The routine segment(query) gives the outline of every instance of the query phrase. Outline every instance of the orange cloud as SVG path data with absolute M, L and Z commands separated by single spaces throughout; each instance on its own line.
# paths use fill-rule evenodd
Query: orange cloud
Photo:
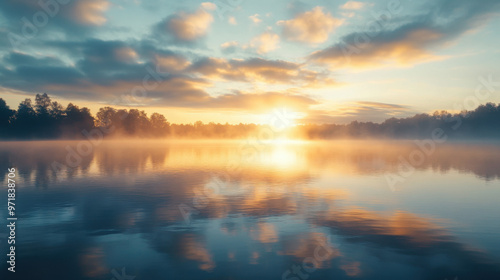
M 114 55 L 116 60 L 124 62 L 131 62 L 135 61 L 138 57 L 138 55 L 135 51 L 135 50 L 129 47 L 121 47 L 123 48 L 118 48 L 114 50 Z
M 97 25 L 95 26 L 103 25 L 107 20 L 103 13 L 109 8 L 110 4 L 108 1 L 102 0 L 104 1 L 98 0 L 89 0 L 85 1 L 77 1 L 74 6 L 72 15 L 75 20 L 82 24 L 87 25 Z
M 263 82 L 277 84 L 295 84 L 300 83 L 301 86 L 305 86 L 318 87 L 324 85 L 331 85 L 335 82 L 327 76 L 330 74 L 306 69 L 304 65 L 280 60 L 267 60 L 258 58 L 243 60 L 239 59 L 227 60 L 220 58 L 206 58 L 194 63 L 190 70 L 211 79 L 240 81 L 241 82 Z
M 76 95 L 90 92 L 118 106 L 123 105 L 135 106 L 152 105 L 173 107 L 210 108 L 240 109 L 245 110 L 267 111 L 278 106 L 284 106 L 295 109 L 303 109 L 317 102 L 313 99 L 304 95 L 292 94 L 285 92 L 268 92 L 260 93 L 238 92 L 231 94 L 225 94 L 214 97 L 210 96 L 205 90 L 213 84 L 202 79 L 198 79 L 175 77 L 161 82 L 153 91 L 148 91 L 146 96 L 142 97 L 139 92 L 138 97 L 133 97 L 133 89 L 142 84 L 142 81 L 121 81 L 106 85 L 100 85 L 83 82 L 77 85 L 45 85 L 44 89 L 51 92 L 62 92 L 66 93 L 70 92 Z
M 275 50 L 279 47 L 279 43 L 280 39 L 278 35 L 270 31 L 268 31 L 252 39 L 248 47 L 256 49 L 257 53 L 262 54 Z
M 351 35 L 346 41 L 350 43 L 340 43 L 326 49 L 312 53 L 310 57 L 315 61 L 321 63 L 328 64 L 332 67 L 337 68 L 341 67 L 366 68 L 383 65 L 409 65 L 416 62 L 420 63 L 435 60 L 446 58 L 432 54 L 427 49 L 428 46 L 442 39 L 444 35 L 431 29 L 422 28 L 408 31 L 404 36 L 390 40 L 380 40 L 376 37 L 372 39 L 368 35 L 359 33 Z
M 166 73 L 164 72 L 173 73 L 178 73 L 185 69 L 191 64 L 188 60 L 183 57 L 174 55 L 156 55 L 154 59 L 155 64 L 159 70 L 159 72 L 161 72 Z
M 204 2 L 201 4 L 201 8 L 205 9 L 206 10 L 212 11 L 217 9 L 217 5 L 213 3 L 209 2 Z
M 212 100 L 210 104 L 205 105 L 217 108 L 239 108 L 243 109 L 245 108 L 253 110 L 257 112 L 266 112 L 279 106 L 299 110 L 303 110 L 312 105 L 317 103 L 315 100 L 303 95 L 291 94 L 283 92 L 248 93 L 239 92 L 235 94 L 227 94 L 219 96 Z
M 93 83 L 86 81 L 82 81 L 78 84 L 68 85 L 61 85 L 51 84 L 43 86 L 43 89 L 52 92 L 62 92 L 76 94 L 86 94 L 90 93 L 116 105 L 124 105 L 137 106 L 149 104 L 157 104 L 161 101 L 164 104 L 168 104 L 181 107 L 203 103 L 209 101 L 211 97 L 203 90 L 212 85 L 200 79 L 196 79 L 181 77 L 174 77 L 163 81 L 157 84 L 153 90 L 146 91 L 146 95 L 142 97 L 142 92 L 133 90 L 143 86 L 142 80 L 119 81 L 103 85 Z
M 206 35 L 213 21 L 213 16 L 207 11 L 207 7 L 212 7 L 212 5 L 202 5 L 202 8 L 198 9 L 196 12 L 192 13 L 181 12 L 169 18 L 166 23 L 166 27 L 169 32 L 177 39 L 185 41 L 193 41 L 197 39 Z
M 350 10 L 357 10 L 361 9 L 365 7 L 367 3 L 360 2 L 354 1 L 347 1 L 343 6 L 342 4 L 341 9 Z
M 307 123 L 348 123 L 355 120 L 362 121 L 380 122 L 392 117 L 405 117 L 417 113 L 412 111 L 410 107 L 404 105 L 364 101 L 360 101 L 349 104 L 342 105 L 337 107 L 331 111 L 314 110 L 310 110 L 307 117 L 303 120 Z
M 256 23 L 256 24 L 261 22 L 262 20 L 260 18 L 259 14 L 255 14 L 251 16 L 248 17 L 255 23 Z
M 230 16 L 228 19 L 228 23 L 232 25 L 237 25 L 237 21 L 235 17 L 234 16 Z
M 293 19 L 284 21 L 280 21 L 276 24 L 283 26 L 283 35 L 287 40 L 307 43 L 320 43 L 324 42 L 328 39 L 329 35 L 334 29 L 342 24 L 342 20 L 336 19 L 329 13 L 325 14 L 322 7 L 316 7 L 310 11 L 305 12 L 298 15 Z

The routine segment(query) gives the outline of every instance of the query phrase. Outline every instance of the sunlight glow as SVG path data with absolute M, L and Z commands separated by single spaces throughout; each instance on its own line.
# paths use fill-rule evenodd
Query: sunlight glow
M 297 160 L 297 156 L 292 150 L 285 147 L 279 147 L 275 149 L 271 152 L 270 158 L 270 162 L 274 165 L 280 167 L 289 167 L 295 165 L 295 164 Z
M 296 125 L 297 120 L 302 118 L 306 115 L 304 113 L 294 112 L 287 108 L 276 108 L 270 113 L 265 116 L 264 123 L 268 124 L 272 129 L 278 131 L 282 131 L 292 127 Z

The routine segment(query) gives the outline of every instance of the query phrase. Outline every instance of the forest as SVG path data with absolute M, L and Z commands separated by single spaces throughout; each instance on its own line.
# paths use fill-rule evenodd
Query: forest
M 79 139 L 87 137 L 92 131 L 99 130 L 106 137 L 159 138 L 163 137 L 200 139 L 205 138 L 233 139 L 270 137 L 264 136 L 263 130 L 273 133 L 273 129 L 265 125 L 249 124 L 235 124 L 205 123 L 198 121 L 193 124 L 175 124 L 169 123 L 164 115 L 155 112 L 149 116 L 143 110 L 133 109 L 117 109 L 110 107 L 102 107 L 94 117 L 88 108 L 82 108 L 71 103 L 65 107 L 57 101 L 52 101 L 48 94 L 36 94 L 34 103 L 28 98 L 21 102 L 16 110 L 10 109 L 4 100 L 0 97 L 0 138 L 4 140 L 59 139 Z M 437 111 L 432 114 L 419 114 L 406 118 L 390 118 L 381 123 L 365 122 L 354 121 L 348 124 L 302 124 L 290 128 L 279 135 L 295 139 L 373 138 L 420 139 L 429 138 L 435 129 L 441 129 L 448 137 L 460 139 L 500 139 L 500 104 L 488 103 L 478 107 L 474 110 L 455 113 L 450 113 L 446 111 Z

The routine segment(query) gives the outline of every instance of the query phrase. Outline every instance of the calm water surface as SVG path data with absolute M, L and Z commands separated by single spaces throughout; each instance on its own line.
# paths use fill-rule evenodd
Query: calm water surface
M 77 142 L 48 142 L 0 143 L 0 179 L 3 183 L 0 213 L 7 225 L 7 167 L 17 168 L 17 229 L 16 274 L 7 272 L 7 233 L 5 225 L 0 231 L 1 279 L 265 279 L 456 279 L 500 279 L 500 146 L 495 144 L 441 144 L 412 171 L 400 163 L 402 158 L 407 159 L 417 147 L 413 142 L 338 141 L 327 143 L 276 142 L 270 143 L 133 141 L 101 143 L 90 150 L 80 145 L 81 156 L 77 151 Z M 399 181 L 392 187 L 387 178 Z

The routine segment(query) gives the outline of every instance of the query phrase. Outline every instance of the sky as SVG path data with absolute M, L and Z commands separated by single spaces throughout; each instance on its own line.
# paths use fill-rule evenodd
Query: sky
M 441 110 L 473 109 L 475 91 L 484 80 L 500 81 L 500 39 L 498 35 L 500 0 L 431 0 L 307 1 L 219 0 L 212 2 L 192 1 L 124 0 L 5 0 L 0 2 L 0 96 L 14 109 L 23 100 L 45 92 L 64 105 L 70 102 L 87 107 L 95 114 L 100 107 L 133 108 L 164 114 L 170 122 L 181 123 L 195 122 L 264 123 L 275 114 L 286 114 L 297 123 L 346 123 L 354 120 L 379 122 L 392 117 L 404 117 Z M 479 103 L 500 102 L 500 93 L 492 92 Z

